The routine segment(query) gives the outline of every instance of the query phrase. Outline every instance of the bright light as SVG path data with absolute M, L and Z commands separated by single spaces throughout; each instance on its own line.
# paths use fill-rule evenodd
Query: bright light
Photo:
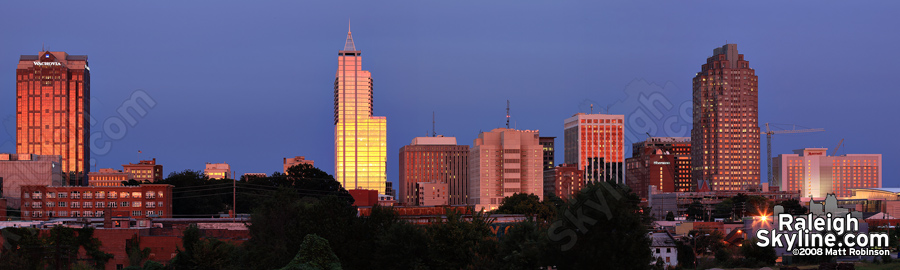
M 768 218 L 767 216 L 762 216 L 761 219 L 763 222 L 766 222 Z

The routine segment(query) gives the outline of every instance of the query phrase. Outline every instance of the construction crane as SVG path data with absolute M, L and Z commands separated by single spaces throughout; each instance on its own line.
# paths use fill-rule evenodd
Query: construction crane
M 841 147 L 844 140 L 843 138 L 842 138 L 837 146 L 832 152 L 832 156 L 836 156 L 836 154 L 837 150 Z
M 768 182 L 772 185 L 773 181 L 772 156 L 772 145 L 771 141 L 774 134 L 787 134 L 800 133 L 817 132 L 821 132 L 826 131 L 822 128 L 805 128 L 800 126 L 794 125 L 789 125 L 792 127 L 789 129 L 777 130 L 770 130 L 770 123 L 765 123 L 766 130 L 760 133 L 766 135 L 767 151 L 767 162 Z M 775 124 L 772 124 L 774 129 Z M 798 130 L 798 127 L 803 128 Z M 776 124 L 781 126 L 783 124 Z

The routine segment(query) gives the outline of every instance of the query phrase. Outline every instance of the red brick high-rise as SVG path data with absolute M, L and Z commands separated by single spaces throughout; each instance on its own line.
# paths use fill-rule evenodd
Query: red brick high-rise
M 648 189 L 651 185 L 655 186 L 658 192 L 688 192 L 695 191 L 695 184 L 691 179 L 691 168 L 690 137 L 651 137 L 644 141 L 633 143 L 633 157 L 626 159 L 626 171 L 627 183 L 635 193 L 643 199 L 647 199 L 650 195 Z
M 691 132 L 692 168 L 693 181 L 708 180 L 713 191 L 758 189 L 760 182 L 760 130 L 758 124 L 758 86 L 757 77 L 742 54 L 738 53 L 736 44 L 728 44 L 716 49 L 693 79 L 693 128 Z
M 89 171 L 90 148 L 88 140 L 90 132 L 89 116 L 90 112 L 90 71 L 86 55 L 69 55 L 64 52 L 41 51 L 39 55 L 21 55 L 16 72 L 17 89 L 16 100 L 16 153 L 43 155 L 60 155 L 62 159 L 62 173 L 70 172 L 83 173 Z M 71 185 L 86 185 L 84 179 L 69 179 Z

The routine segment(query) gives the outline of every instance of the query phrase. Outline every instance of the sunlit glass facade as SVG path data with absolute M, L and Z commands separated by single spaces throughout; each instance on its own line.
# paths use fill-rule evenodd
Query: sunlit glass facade
M 43 155 L 58 155 L 62 157 L 62 172 L 87 172 L 89 160 L 88 133 L 90 133 L 88 116 L 90 112 L 90 72 L 86 55 L 69 55 L 64 52 L 50 52 L 44 51 L 37 55 L 22 55 L 17 67 L 16 116 L 16 152 Z M 70 185 L 85 185 L 78 179 L 71 179 Z
M 351 34 L 349 30 L 344 50 L 339 51 L 339 61 L 334 84 L 335 134 L 335 178 L 347 189 L 361 189 L 376 190 L 381 194 L 385 194 L 386 134 L 386 118 L 373 116 L 373 82 L 370 72 L 361 69 L 361 60 L 360 51 L 356 50 Z

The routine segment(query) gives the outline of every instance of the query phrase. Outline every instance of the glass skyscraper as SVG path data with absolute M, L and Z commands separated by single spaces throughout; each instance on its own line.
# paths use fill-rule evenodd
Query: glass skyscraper
M 386 134 L 386 117 L 373 116 L 373 81 L 370 72 L 361 69 L 361 52 L 356 49 L 349 29 L 344 49 L 339 51 L 339 60 L 334 85 L 335 161 L 335 177 L 347 190 L 356 189 L 376 190 L 381 194 L 385 194 Z

